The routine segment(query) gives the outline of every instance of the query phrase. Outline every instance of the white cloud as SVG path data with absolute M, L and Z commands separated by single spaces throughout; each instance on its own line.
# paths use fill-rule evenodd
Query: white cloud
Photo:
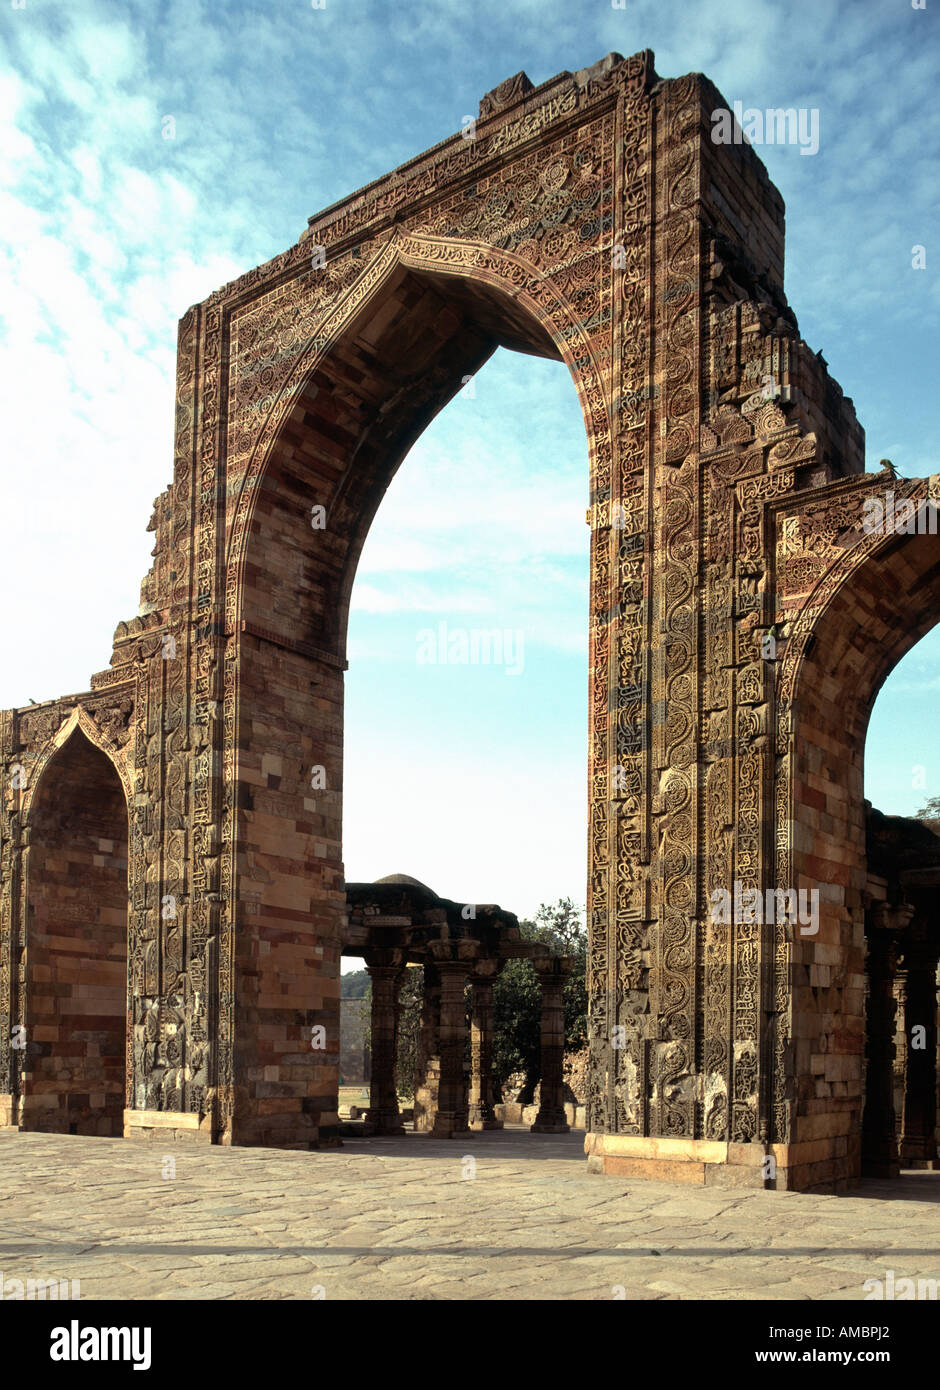
M 443 594 L 428 587 L 403 586 L 398 592 L 387 592 L 370 585 L 358 583 L 354 587 L 351 605 L 353 611 L 373 614 L 412 613 L 421 614 L 486 612 L 486 604 L 471 594 Z
M 853 397 L 874 448 L 922 474 L 937 470 L 931 417 L 940 285 L 934 269 L 919 277 L 908 268 L 912 242 L 932 243 L 938 114 L 932 95 L 934 52 L 915 29 L 927 16 L 821 0 L 801 13 L 797 45 L 791 15 L 770 0 L 705 0 L 674 5 L 638 0 L 623 11 L 550 0 L 417 1 L 409 6 L 243 6 L 229 12 L 203 0 L 114 5 L 85 0 L 9 14 L 0 42 L 0 411 L 2 438 L 0 584 L 5 595 L 0 707 L 84 688 L 91 671 L 106 665 L 114 624 L 136 612 L 139 582 L 149 565 L 151 500 L 170 480 L 176 319 L 194 302 L 290 244 L 311 214 L 453 132 L 483 93 L 523 66 L 535 83 L 618 51 L 653 46 L 665 77 L 705 69 L 729 100 L 820 106 L 823 147 L 815 159 L 759 150 L 788 203 L 788 291 L 805 332 Z M 415 447 L 389 491 L 367 542 L 354 591 L 350 648 L 368 681 L 401 650 L 401 632 L 430 614 L 523 626 L 529 653 L 545 662 L 547 697 L 586 666 L 587 447 L 567 372 L 498 355 Z M 349 869 L 369 877 L 400 867 L 452 895 L 490 896 L 524 912 L 584 881 L 583 752 L 561 759 L 552 780 L 553 748 L 507 772 L 515 734 L 495 715 L 475 757 L 413 793 L 398 813 L 403 772 L 387 767 L 388 797 L 378 797 L 351 744 Z M 389 738 L 406 725 L 408 694 L 387 710 Z M 930 673 L 909 678 L 928 701 L 937 687 Z M 406 750 L 419 766 L 430 757 L 417 737 Z M 163 139 L 161 120 L 175 117 L 176 139 Z M 580 706 L 573 736 L 583 750 Z M 531 722 L 544 726 L 532 696 Z

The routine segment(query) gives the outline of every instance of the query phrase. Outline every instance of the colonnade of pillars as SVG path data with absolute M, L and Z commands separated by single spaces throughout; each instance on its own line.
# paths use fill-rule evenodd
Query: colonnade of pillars
M 495 981 L 505 960 L 481 955 L 478 942 L 471 940 L 443 940 L 428 943 L 424 966 L 424 998 L 416 1068 L 415 1125 L 440 1137 L 453 1137 L 470 1131 L 503 1128 L 495 1112 L 492 1066 Z M 365 960 L 372 983 L 371 1025 L 372 1029 L 371 1096 L 366 1118 L 376 1134 L 391 1135 L 404 1133 L 397 1095 L 396 1077 L 399 1019 L 399 997 L 405 975 L 407 951 L 401 947 L 367 951 Z M 564 1047 L 564 986 L 574 963 L 570 957 L 544 955 L 531 957 L 542 991 L 540 1105 L 532 1131 L 567 1133 L 563 1085 Z M 471 986 L 469 1092 L 464 1067 L 468 1033 L 465 992 Z
M 866 1051 L 866 1087 L 862 1134 L 863 1170 L 867 1176 L 895 1177 L 903 1166 L 939 1167 L 937 1125 L 940 1108 L 938 1055 L 938 949 L 927 934 L 913 928 L 914 906 L 877 903 L 868 909 L 868 993 Z

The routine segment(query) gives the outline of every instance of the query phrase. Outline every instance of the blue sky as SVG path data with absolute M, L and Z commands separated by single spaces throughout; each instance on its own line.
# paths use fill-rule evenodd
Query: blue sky
M 295 241 L 310 215 L 459 129 L 485 92 L 522 67 L 535 83 L 617 52 L 653 47 L 662 77 L 705 70 L 731 103 L 818 108 L 820 151 L 809 158 L 786 146 L 759 150 L 787 203 L 787 290 L 804 335 L 853 399 L 867 433 L 869 468 L 888 455 L 907 476 L 938 472 L 938 209 L 937 0 L 918 10 L 904 0 L 767 4 L 766 0 L 630 0 L 625 10 L 597 0 L 486 0 L 473 4 L 367 0 L 257 3 L 59 0 L 0 1 L 0 510 L 4 538 L 0 553 L 0 708 L 87 688 L 89 673 L 107 665 L 114 624 L 135 614 L 153 539 L 144 532 L 153 500 L 170 479 L 176 321 L 192 302 Z M 585 879 L 587 484 L 585 437 L 573 388 L 562 366 L 499 352 L 424 434 L 394 482 L 367 543 L 354 593 L 348 686 L 345 861 L 350 879 L 407 871 L 454 899 L 499 901 L 523 915 L 561 894 L 583 901 Z M 935 731 L 940 700 L 940 628 L 900 664 L 878 700 L 868 740 L 868 794 L 886 810 L 911 813 L 940 783 Z M 523 633 L 523 668 L 420 664 L 420 633 L 480 628 Z M 912 246 L 925 245 L 927 270 L 912 269 Z

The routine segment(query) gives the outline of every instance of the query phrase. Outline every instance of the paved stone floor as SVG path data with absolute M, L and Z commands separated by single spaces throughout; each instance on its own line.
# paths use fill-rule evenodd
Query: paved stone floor
M 582 1133 L 554 1137 L 507 1129 L 455 1143 L 411 1135 L 392 1140 L 355 1140 L 334 1151 L 313 1153 L 252 1149 L 192 1149 L 89 1138 L 27 1134 L 0 1130 L 0 1270 L 4 1279 L 79 1278 L 81 1298 L 236 1299 L 713 1299 L 863 1299 L 866 1278 L 940 1278 L 940 1172 L 911 1173 L 893 1182 L 871 1182 L 848 1197 L 710 1189 L 591 1176 L 586 1172 Z M 165 1156 L 176 1160 L 176 1176 L 163 1177 Z

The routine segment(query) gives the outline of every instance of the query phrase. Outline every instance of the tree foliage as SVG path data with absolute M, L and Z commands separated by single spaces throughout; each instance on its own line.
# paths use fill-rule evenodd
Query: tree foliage
M 396 1082 L 398 1095 L 410 1101 L 414 1094 L 414 1082 L 424 996 L 424 972 L 421 967 L 407 968 L 399 997 L 399 1018 L 396 1063 Z
M 341 976 L 341 1030 L 344 1043 L 350 1045 L 355 1052 L 369 1053 L 371 1049 L 371 982 L 366 970 Z M 346 983 L 349 979 L 354 983 L 351 993 L 346 993 Z M 348 1084 L 341 1070 L 340 1085 Z M 355 977 L 364 977 L 365 991 L 360 993 L 363 981 Z
M 921 819 L 940 819 L 940 796 L 935 796 L 927 799 L 925 804 L 916 814 L 916 818 Z
M 524 1072 L 526 1078 L 524 1096 L 528 1098 L 541 1072 L 541 989 L 537 975 L 529 960 L 509 960 L 499 976 L 494 989 L 494 1039 L 493 1060 L 494 1078 L 500 1087 L 513 1073 Z M 550 905 L 542 904 L 533 920 L 520 921 L 522 939 L 542 942 L 554 952 L 575 957 L 575 965 L 564 990 L 565 1050 L 577 1051 L 585 1044 L 587 1033 L 587 1001 L 585 975 L 587 951 L 587 937 L 582 914 L 569 897 Z
M 363 969 L 356 971 L 351 971 L 341 975 L 341 984 L 340 997 L 346 999 L 371 998 L 371 981 L 367 970 Z

